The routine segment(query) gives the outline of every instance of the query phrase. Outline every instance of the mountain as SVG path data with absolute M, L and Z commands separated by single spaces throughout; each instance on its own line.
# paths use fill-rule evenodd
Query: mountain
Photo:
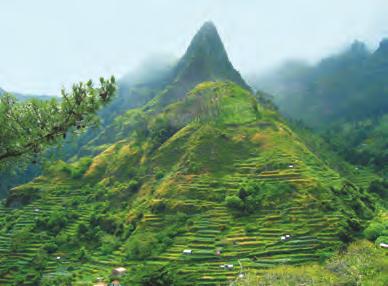
M 187 51 L 171 73 L 173 80 L 146 103 L 117 116 L 80 150 L 98 151 L 75 159 L 70 163 L 59 161 L 53 164 L 39 177 L 28 183 L 12 189 L 4 204 L 0 205 L 0 285 L 90 285 L 99 277 L 108 280 L 114 267 L 125 267 L 129 274 L 120 279 L 124 285 L 157 285 L 155 281 L 165 280 L 165 285 L 227 285 L 236 278 L 242 268 L 261 271 L 282 264 L 304 264 L 324 259 L 357 236 L 375 212 L 374 198 L 355 181 L 332 168 L 330 163 L 306 145 L 303 137 L 293 130 L 276 110 L 260 103 L 231 65 L 213 24 L 206 23 L 194 38 Z M 366 178 L 369 173 L 361 168 L 357 171 Z M 208 66 L 210 62 L 220 66 Z
M 160 75 L 149 79 L 138 79 L 138 83 L 131 85 L 129 79 L 120 82 L 118 97 L 113 103 L 101 112 L 102 117 L 105 122 L 107 127 L 93 133 L 93 136 L 88 136 L 87 140 L 82 140 L 82 145 L 79 154 L 97 154 L 101 149 L 96 147 L 107 143 L 111 143 L 120 139 L 129 131 L 125 129 L 126 124 L 121 124 L 125 117 L 132 116 L 133 110 L 126 114 L 127 109 L 139 108 L 137 109 L 148 112 L 158 112 L 165 106 L 184 97 L 187 92 L 203 81 L 231 81 L 245 88 L 249 89 L 249 87 L 232 65 L 229 60 L 223 44 L 215 26 L 212 22 L 206 22 L 194 36 L 185 53 L 179 61 L 174 65 L 165 63 L 155 70 L 161 70 Z
M 188 48 L 182 58 L 176 64 L 172 60 L 152 59 L 153 67 L 146 70 L 146 74 L 143 70 L 138 71 L 140 75 L 134 75 L 131 79 L 130 75 L 125 76 L 120 80 L 119 85 L 120 91 L 117 99 L 112 103 L 111 107 L 106 108 L 102 113 L 102 117 L 110 123 L 112 121 L 108 119 L 124 113 L 130 108 L 138 107 L 148 103 L 147 109 L 150 109 L 153 105 L 163 106 L 185 96 L 186 92 L 194 88 L 197 84 L 207 80 L 219 81 L 228 80 L 235 82 L 245 88 L 249 88 L 237 71 L 236 71 L 230 62 L 222 42 L 215 26 L 212 22 L 206 22 L 194 36 Z M 149 62 L 145 65 L 151 65 Z M 110 116 L 113 112 L 114 116 Z
M 173 73 L 173 80 L 163 93 L 158 98 L 159 104 L 163 106 L 176 100 L 183 97 L 187 91 L 195 87 L 197 84 L 207 80 L 217 81 L 230 80 L 240 85 L 245 88 L 249 88 L 238 72 L 236 71 L 230 62 L 222 42 L 215 26 L 212 22 L 206 22 L 197 33 L 192 40 L 186 52 L 174 68 Z
M 14 92 L 5 91 L 4 89 L 0 88 L 0 96 L 8 92 L 15 96 L 18 100 L 23 101 L 31 99 L 48 100 L 54 97 L 52 96 L 54 95 L 45 95 L 29 94 Z
M 61 150 L 52 151 L 58 159 L 68 160 L 79 156 L 94 155 L 102 151 L 100 145 L 111 143 L 120 138 L 120 132 L 110 132 L 108 137 L 106 131 L 117 129 L 115 119 L 120 116 L 124 116 L 128 109 L 141 108 L 147 104 L 146 108 L 151 109 L 156 106 L 162 106 L 184 96 L 188 91 L 204 80 L 231 80 L 244 87 L 248 87 L 240 75 L 231 64 L 219 35 L 213 23 L 207 22 L 197 32 L 183 57 L 177 62 L 170 57 L 160 56 L 149 60 L 140 68 L 120 79 L 118 83 L 118 94 L 109 106 L 100 111 L 101 127 L 90 129 L 79 137 L 69 136 Z M 15 174 L 0 173 L 0 177 L 8 178 L 7 183 L 0 184 L 0 198 L 5 196 L 10 188 L 28 181 L 40 174 L 40 168 L 30 167 L 31 170 Z M 121 129 L 123 124 L 119 124 Z
M 257 88 L 273 94 L 274 98 L 282 113 L 295 120 L 300 120 L 306 125 L 314 128 L 324 136 L 325 140 L 331 144 L 333 149 L 338 151 L 345 159 L 353 164 L 368 166 L 382 174 L 386 174 L 386 163 L 388 159 L 387 119 L 388 107 L 388 81 L 386 76 L 388 72 L 388 40 L 383 40 L 374 52 L 370 52 L 363 43 L 357 41 L 342 53 L 325 58 L 317 64 L 312 66 L 299 62 L 290 62 L 276 70 L 251 82 Z
M 255 80 L 252 84 L 257 88 L 273 94 L 276 102 L 282 111 L 293 118 L 303 120 L 308 125 L 314 127 L 322 127 L 328 124 L 346 121 L 354 121 L 384 115 L 388 110 L 388 99 L 386 95 L 387 85 L 386 75 L 388 71 L 388 57 L 387 40 L 383 40 L 377 50 L 371 53 L 362 42 L 356 42 L 341 53 L 321 60 L 318 64 L 311 66 L 298 62 L 287 64 L 264 76 Z

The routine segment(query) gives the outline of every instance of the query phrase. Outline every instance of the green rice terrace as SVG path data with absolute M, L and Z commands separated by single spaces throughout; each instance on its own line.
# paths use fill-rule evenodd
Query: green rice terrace
M 127 270 L 125 285 L 138 285 L 149 273 L 172 271 L 182 285 L 228 285 L 251 270 L 260 275 L 269 269 L 283 265 L 300 265 L 323 261 L 357 236 L 374 216 L 376 198 L 365 190 L 370 182 L 378 177 L 361 168 L 347 177 L 337 171 L 308 148 L 277 112 L 258 103 L 252 93 L 231 82 L 205 82 L 198 85 L 183 98 L 160 109 L 148 108 L 133 109 L 116 119 L 113 126 L 99 135 L 104 151 L 94 157 L 84 157 L 72 163 L 56 162 L 44 174 L 29 183 L 13 189 L 0 208 L 0 285 L 93 285 L 97 280 L 108 281 L 114 268 L 123 267 Z M 103 138 L 109 137 L 113 129 L 121 137 L 113 144 L 104 142 Z M 158 98 L 154 98 L 152 106 L 158 105 Z

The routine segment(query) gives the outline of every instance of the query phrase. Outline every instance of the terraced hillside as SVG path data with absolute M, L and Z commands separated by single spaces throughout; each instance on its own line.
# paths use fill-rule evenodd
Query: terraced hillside
M 128 269 L 127 285 L 139 285 L 143 276 L 165 269 L 173 270 L 184 285 L 225 285 L 249 269 L 261 271 L 279 264 L 301 264 L 322 259 L 352 238 L 352 234 L 360 230 L 365 220 L 372 216 L 373 208 L 369 195 L 360 190 L 329 167 L 307 148 L 299 137 L 285 124 L 277 113 L 258 104 L 250 92 L 230 82 L 207 82 L 199 85 L 184 98 L 167 106 L 160 113 L 149 110 L 132 110 L 118 120 L 128 138 L 106 147 L 100 155 L 71 164 L 59 163 L 51 167 L 44 176 L 13 190 L 1 210 L 0 250 L 1 254 L 0 285 L 43 285 L 47 284 L 66 285 L 62 281 L 71 280 L 73 285 L 90 285 L 99 277 L 108 278 L 113 267 L 123 266 Z M 286 240 L 280 238 L 290 234 Z
M 358 186 L 365 187 L 375 176 L 363 170 L 349 172 L 346 180 L 308 148 L 302 139 L 293 131 L 276 111 L 259 103 L 230 62 L 214 25 L 207 22 L 194 38 L 188 50 L 166 80 L 167 84 L 141 100 L 148 102 L 112 119 L 110 124 L 89 136 L 79 154 L 93 154 L 94 157 L 74 158 L 73 163 L 57 162 L 48 167 L 44 174 L 31 182 L 13 189 L 0 207 L 0 285 L 92 285 L 99 278 L 108 281 L 113 268 L 121 266 L 127 268 L 129 274 L 121 279 L 124 285 L 155 285 L 150 282 L 144 283 L 144 279 L 168 279 L 167 285 L 226 285 L 251 268 L 259 272 L 281 264 L 302 264 L 324 259 L 358 233 L 374 212 L 372 197 Z

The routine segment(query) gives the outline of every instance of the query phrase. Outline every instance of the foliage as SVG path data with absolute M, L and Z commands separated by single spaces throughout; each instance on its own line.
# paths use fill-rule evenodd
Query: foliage
M 72 286 L 73 278 L 71 275 L 56 275 L 54 276 L 45 276 L 42 280 L 40 285 L 43 286 L 50 286 L 54 285 L 67 286 Z
M 96 115 L 97 110 L 103 105 L 110 101 L 116 89 L 114 76 L 110 80 L 100 79 L 100 87 L 94 89 L 92 81 L 73 85 L 72 90 L 69 92 L 62 90 L 62 99 L 60 102 L 55 99 L 44 101 L 33 99 L 27 101 L 19 102 L 12 95 L 8 94 L 2 95 L 0 99 L 0 119 L 2 131 L 0 135 L 0 161 L 3 166 L 6 162 L 14 160 L 21 157 L 29 157 L 34 154 L 38 154 L 48 146 L 61 141 L 72 128 L 81 129 L 87 126 L 97 123 L 98 119 Z
M 142 260 L 147 258 L 157 251 L 156 246 L 157 248 L 157 240 L 154 235 L 153 235 L 149 233 L 150 234 L 148 234 L 141 238 L 134 239 L 132 240 L 130 245 L 127 247 L 126 251 L 128 255 L 129 258 Z
M 12 234 L 11 245 L 11 251 L 16 252 L 22 248 L 23 246 L 24 241 L 30 236 L 30 229 L 28 228 L 24 228 L 22 229 L 17 231 Z
M 127 125 L 120 130 L 123 139 L 112 145 L 103 145 L 89 166 L 89 159 L 84 165 L 74 160 L 72 164 L 58 163 L 58 170 L 54 169 L 28 185 L 35 187 L 39 195 L 31 204 L 15 210 L 5 209 L 6 217 L 0 227 L 0 235 L 13 231 L 24 224 L 31 225 L 29 218 L 37 216 L 44 220 L 44 227 L 31 230 L 32 235 L 45 234 L 44 238 L 28 239 L 21 246 L 34 253 L 37 239 L 48 254 L 47 262 L 58 254 L 62 257 L 52 271 L 60 274 L 65 261 L 70 263 L 68 271 L 76 274 L 76 283 L 92 282 L 97 272 L 103 276 L 116 263 L 129 268 L 130 285 L 137 285 L 143 280 L 143 274 L 155 278 L 153 282 L 166 279 L 150 272 L 155 260 L 181 271 L 176 274 L 190 284 L 202 276 L 204 280 L 220 279 L 224 281 L 227 277 L 218 266 L 210 273 L 207 262 L 218 258 L 216 248 L 222 247 L 221 257 L 230 257 L 231 261 L 239 259 L 248 260 L 253 264 L 262 259 L 275 263 L 279 261 L 306 262 L 331 254 L 341 243 L 338 237 L 352 238 L 354 228 L 362 230 L 370 203 L 367 192 L 357 188 L 341 189 L 342 177 L 316 157 L 275 112 L 258 104 L 250 93 L 231 83 L 207 82 L 199 86 L 183 100 L 168 106 L 162 111 L 139 111 L 141 119 L 125 118 Z M 158 133 L 154 125 L 161 123 L 176 126 L 178 131 L 164 138 L 151 136 L 151 132 Z M 291 241 L 281 242 L 278 236 L 294 229 Z M 186 247 L 193 248 L 193 255 L 181 254 Z M 11 269 L 10 273 L 15 277 L 23 271 Z M 137 125 L 145 127 L 144 133 L 137 133 Z M 33 207 L 43 205 L 38 216 Z M 119 117 L 116 126 L 122 126 L 124 119 Z M 62 219 L 58 218 L 60 212 L 66 221 L 64 228 Z M 78 169 L 82 175 L 72 176 Z M 28 263 L 26 271 L 34 271 Z M 59 226 L 53 233 L 49 228 Z
M 85 173 L 92 162 L 92 158 L 88 157 L 81 157 L 77 162 L 73 164 L 69 164 L 62 161 L 57 161 L 54 165 L 49 167 L 49 171 L 53 173 L 63 172 L 69 176 L 74 179 L 80 179 L 84 174 Z
M 160 269 L 156 269 L 150 270 L 153 272 L 147 273 L 145 274 L 141 282 L 141 286 L 174 286 L 181 285 L 177 278 L 175 273 L 173 270 L 166 268 L 162 268 Z
M 369 240 L 374 241 L 382 234 L 386 227 L 385 228 L 384 224 L 376 222 L 372 222 L 363 232 L 365 237 Z
M 233 209 L 240 210 L 244 207 L 244 203 L 243 202 L 238 196 L 234 195 L 230 196 L 227 196 L 225 199 L 226 206 Z
M 374 181 L 370 183 L 369 188 L 369 192 L 372 193 L 379 195 L 382 199 L 386 199 L 388 196 L 388 181 Z
M 376 116 L 361 121 L 357 121 L 340 123 L 338 122 L 329 126 L 324 130 L 322 132 L 323 137 L 330 145 L 332 149 L 337 151 L 341 156 L 351 163 L 359 165 L 369 166 L 382 173 L 386 172 L 388 156 L 387 148 L 388 146 L 388 115 Z
M 44 230 L 56 235 L 67 225 L 69 218 L 71 218 L 71 213 L 68 213 L 62 210 L 57 210 L 48 215 L 47 215 L 40 217 L 36 220 L 35 225 L 36 229 L 40 230 Z
M 356 42 L 341 53 L 330 56 L 311 66 L 304 63 L 290 62 L 281 67 L 273 73 L 257 81 L 257 86 L 276 96 L 275 100 L 282 110 L 292 117 L 301 119 L 311 126 L 327 126 L 328 124 L 344 120 L 349 121 L 356 121 L 386 113 L 388 109 L 388 102 L 386 97 L 380 96 L 386 92 L 386 81 L 385 76 L 388 66 L 386 58 L 386 48 L 387 41 L 383 40 L 377 50 L 370 54 L 365 44 Z
M 282 183 L 277 185 L 249 181 L 241 186 L 237 197 L 236 195 L 228 196 L 225 199 L 226 206 L 233 209 L 242 211 L 246 213 L 252 213 L 256 211 L 261 208 L 265 208 L 271 206 L 275 206 L 285 200 L 294 191 L 293 187 L 286 183 Z
M 100 229 L 110 234 L 114 234 L 119 235 L 122 233 L 123 229 L 123 224 L 120 217 L 116 216 L 112 214 L 93 214 L 93 215 L 90 220 L 90 225 L 95 228 L 98 226 Z
M 87 250 L 83 245 L 78 251 L 77 254 L 77 259 L 82 262 L 83 262 L 87 261 L 90 257 L 89 258 L 89 254 Z
M 359 241 L 350 245 L 345 253 L 338 254 L 329 259 L 322 265 L 292 266 L 281 266 L 271 269 L 263 271 L 259 277 L 253 273 L 248 273 L 247 277 L 239 281 L 236 285 L 243 286 L 257 286 L 272 285 L 276 286 L 309 285 L 333 286 L 336 285 L 371 285 L 384 286 L 388 278 L 387 272 L 388 266 L 388 261 L 383 253 L 372 244 L 366 241 Z
M 370 166 L 383 174 L 387 172 L 388 148 L 388 101 L 386 95 L 386 74 L 388 70 L 387 51 L 387 40 L 383 40 L 377 50 L 371 53 L 363 43 L 357 42 L 342 52 L 323 59 L 315 65 L 297 62 L 288 62 L 275 71 L 262 78 L 255 81 L 254 85 L 274 95 L 274 100 L 283 113 L 295 120 L 301 120 L 304 124 L 317 130 L 338 154 L 353 164 Z

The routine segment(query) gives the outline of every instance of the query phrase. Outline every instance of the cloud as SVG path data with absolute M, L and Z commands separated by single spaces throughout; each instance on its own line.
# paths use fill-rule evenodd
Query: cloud
M 57 93 L 61 86 L 68 86 L 74 82 L 111 74 L 122 75 L 132 69 L 151 54 L 164 53 L 181 56 L 196 31 L 203 22 L 210 19 L 216 23 L 233 64 L 244 73 L 264 70 L 288 58 L 302 58 L 310 61 L 314 61 L 356 39 L 364 41 L 373 46 L 383 37 L 388 36 L 388 2 L 381 0 L 296 0 L 292 1 L 228 0 L 200 0 L 192 1 L 170 0 L 143 0 L 139 1 L 115 0 L 66 0 L 59 1 L 41 0 L 0 1 L 0 32 L 2 45 L 0 51 L 0 87 L 10 90 L 39 93 Z

